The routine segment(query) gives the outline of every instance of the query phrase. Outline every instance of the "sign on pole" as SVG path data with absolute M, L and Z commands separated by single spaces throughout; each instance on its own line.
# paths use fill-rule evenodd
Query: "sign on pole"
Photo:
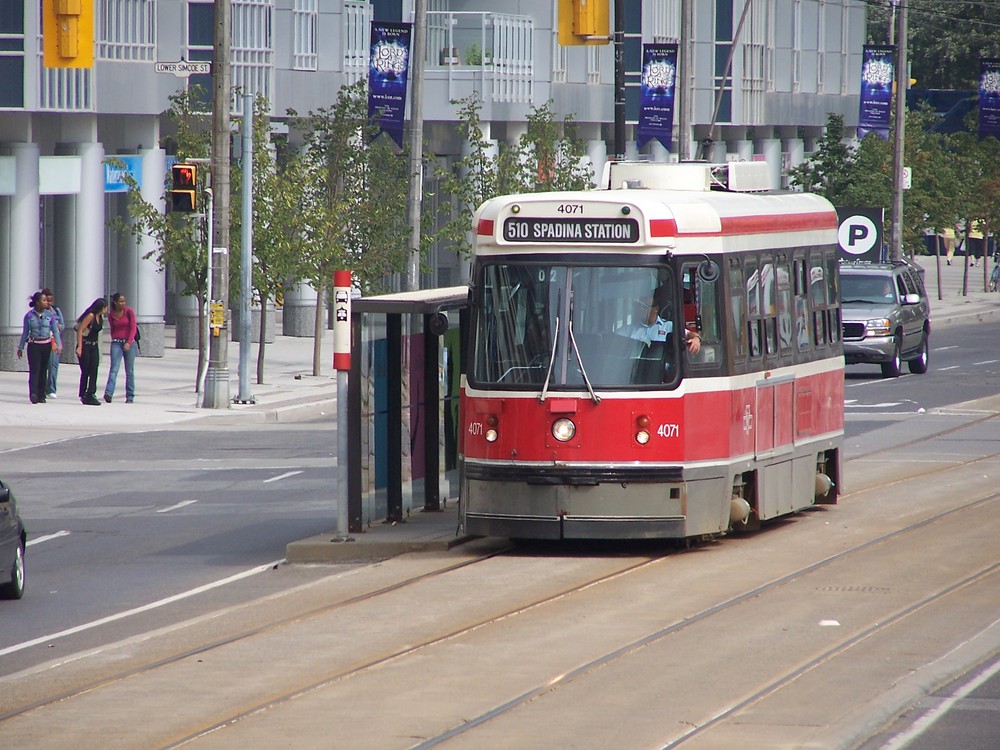
M 334 353 L 333 366 L 336 371 L 350 371 L 351 365 L 351 272 L 347 270 L 336 270 L 334 274 Z
M 192 75 L 211 74 L 211 62 L 192 62 L 181 60 L 173 62 L 156 62 L 153 70 L 157 73 L 170 73 L 179 78 L 186 78 Z

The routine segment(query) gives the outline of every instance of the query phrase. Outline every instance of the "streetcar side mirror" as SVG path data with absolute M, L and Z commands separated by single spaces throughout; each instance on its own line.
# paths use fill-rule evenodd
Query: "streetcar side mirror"
M 720 271 L 718 264 L 707 258 L 699 264 L 697 268 L 697 275 L 700 280 L 707 283 L 713 283 L 719 279 Z

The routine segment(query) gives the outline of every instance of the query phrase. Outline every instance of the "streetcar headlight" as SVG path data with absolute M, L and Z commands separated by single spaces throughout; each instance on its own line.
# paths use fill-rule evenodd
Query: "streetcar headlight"
M 496 430 L 491 428 L 485 431 L 484 437 L 487 442 L 491 443 L 495 442 L 498 438 L 498 434 Z
M 566 442 L 572 439 L 575 435 L 576 427 L 572 420 L 565 418 L 560 418 L 553 423 L 552 430 L 552 434 L 555 439 L 561 442 Z
M 891 320 L 883 318 L 881 319 L 873 319 L 866 321 L 866 328 L 869 335 L 880 336 L 888 336 L 891 332 Z
M 644 445 L 648 443 L 650 439 L 650 435 L 648 431 L 644 430 L 641 430 L 636 433 L 635 439 L 640 445 Z

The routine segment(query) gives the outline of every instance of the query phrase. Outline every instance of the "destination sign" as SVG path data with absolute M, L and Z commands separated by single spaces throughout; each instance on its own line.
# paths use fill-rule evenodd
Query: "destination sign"
M 551 218 L 507 217 L 503 225 L 503 237 L 505 241 L 517 243 L 556 243 L 573 242 L 598 244 L 603 243 L 635 243 L 639 241 L 639 228 L 637 220 L 628 218 Z

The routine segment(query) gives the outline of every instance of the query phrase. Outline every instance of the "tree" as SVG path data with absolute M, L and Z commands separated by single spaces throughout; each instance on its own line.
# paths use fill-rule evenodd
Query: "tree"
M 1000 4 L 993 2 L 950 0 L 923 0 L 910 3 L 908 9 L 908 48 L 912 74 L 921 89 L 976 89 L 980 70 L 979 57 L 1000 57 Z M 889 5 L 867 3 L 867 25 L 869 42 L 879 44 L 888 43 L 892 15 Z
M 133 178 L 125 171 L 125 181 L 128 187 L 128 211 L 131 221 L 113 220 L 112 225 L 121 235 L 137 237 L 148 234 L 157 244 L 157 249 L 146 254 L 145 259 L 153 258 L 161 269 L 169 267 L 172 274 L 180 283 L 187 294 L 194 295 L 198 302 L 199 330 L 199 348 L 197 378 L 205 362 L 207 347 L 204 330 L 208 277 L 208 263 L 205 232 L 207 228 L 202 216 L 188 213 L 162 213 L 159 207 L 146 202 Z M 180 91 L 171 96 L 167 116 L 177 127 L 176 140 L 177 155 L 179 162 L 191 158 L 208 158 L 210 146 L 210 117 L 202 112 L 204 92 L 199 86 L 193 86 L 186 91 Z M 206 170 L 199 170 L 198 194 L 202 193 L 206 177 Z M 168 186 L 164 182 L 164 198 Z
M 527 118 L 528 126 L 516 145 L 500 144 L 496 147 L 484 137 L 480 116 L 481 102 L 475 95 L 453 103 L 458 107 L 460 137 L 469 144 L 468 153 L 450 166 L 439 165 L 436 171 L 441 192 L 451 200 L 450 211 L 434 238 L 461 254 L 471 253 L 471 223 L 474 212 L 486 200 L 503 194 L 585 189 L 590 186 L 590 169 L 583 141 L 576 137 L 572 116 L 566 116 L 561 122 L 556 122 L 550 102 L 532 109 Z
M 319 376 L 322 334 L 324 330 L 325 293 L 335 269 L 350 268 L 357 284 L 365 294 L 385 286 L 390 274 L 404 269 L 409 250 L 408 245 L 409 229 L 406 212 L 409 179 L 407 154 L 398 152 L 388 136 L 376 136 L 377 127 L 368 117 L 365 81 L 340 88 L 335 105 L 301 117 L 291 111 L 292 126 L 303 133 L 304 145 L 297 174 L 303 186 L 300 208 L 300 225 L 304 240 L 296 273 L 298 277 L 309 281 L 317 292 L 313 374 Z
M 300 210 L 304 181 L 301 159 L 294 155 L 278 154 L 268 113 L 269 107 L 265 98 L 257 96 L 253 109 L 253 211 L 252 301 L 261 308 L 256 367 L 256 383 L 263 384 L 266 347 L 266 314 L 268 303 L 275 299 L 283 284 L 295 280 L 297 259 L 305 253 L 306 238 Z M 240 274 L 242 231 L 242 188 L 243 170 L 234 170 L 233 177 L 231 220 L 232 233 L 231 242 L 235 249 L 231 254 L 230 270 L 233 278 L 230 287 L 236 300 L 241 292 Z
M 845 202 L 845 198 L 851 186 L 856 156 L 855 151 L 846 143 L 843 116 L 835 113 L 829 113 L 826 129 L 817 146 L 815 153 L 801 164 L 789 171 L 790 184 L 807 192 L 812 192 L 822 195 L 836 205 L 858 205 Z

